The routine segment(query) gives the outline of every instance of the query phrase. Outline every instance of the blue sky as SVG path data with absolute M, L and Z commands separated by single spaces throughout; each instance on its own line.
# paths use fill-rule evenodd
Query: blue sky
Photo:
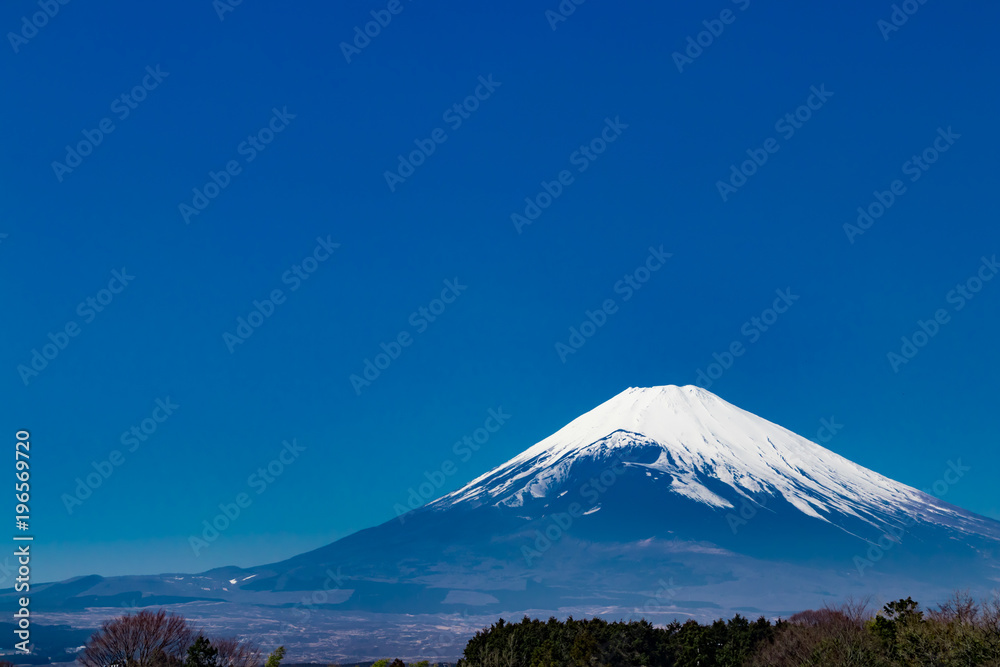
M 204 569 L 275 561 L 386 520 L 429 476 L 436 495 L 458 487 L 629 386 L 696 383 L 699 371 L 712 372 L 711 392 L 812 439 L 830 417 L 843 426 L 825 446 L 897 480 L 927 489 L 956 461 L 970 468 L 945 498 L 977 512 L 1000 517 L 995 478 L 1000 460 L 995 424 L 1000 280 L 975 283 L 1000 248 L 995 191 L 998 101 L 995 5 L 928 1 L 891 31 L 892 4 L 852 2 L 789 7 L 749 0 L 625 6 L 591 0 L 557 21 L 553 2 L 448 6 L 412 0 L 281 6 L 247 0 L 228 9 L 205 0 L 176 6 L 69 2 L 34 30 L 23 26 L 41 6 L 25 0 L 3 8 L 6 147 L 0 160 L 4 185 L 0 270 L 6 283 L 0 387 L 4 433 L 30 428 L 36 578 Z M 245 506 L 221 534 L 196 552 L 188 539 L 242 494 Z M 492 409 L 510 416 L 475 452 L 454 445 L 486 424 Z M 938 315 L 937 329 L 904 365 L 887 358 Z M 354 53 L 343 48 L 368 21 L 392 19 Z M 884 212 L 859 234 L 843 227 L 884 205 Z M 742 350 L 727 369 L 708 367 L 731 349 Z M 572 326 L 594 335 L 571 340 Z

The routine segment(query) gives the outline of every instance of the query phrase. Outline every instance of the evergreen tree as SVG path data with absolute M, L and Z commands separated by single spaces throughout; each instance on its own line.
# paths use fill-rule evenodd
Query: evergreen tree
M 212 646 L 210 641 L 202 635 L 199 635 L 195 641 L 188 649 L 186 662 L 184 663 L 185 667 L 217 667 L 217 660 L 218 650 Z
M 265 664 L 265 667 L 280 667 L 280 664 L 285 654 L 285 650 L 284 646 L 278 646 L 268 657 Z

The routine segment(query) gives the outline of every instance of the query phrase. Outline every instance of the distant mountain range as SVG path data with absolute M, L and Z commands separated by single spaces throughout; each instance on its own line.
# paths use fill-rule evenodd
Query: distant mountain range
M 269 642 L 286 643 L 293 661 L 404 656 L 454 658 L 460 655 L 465 637 L 497 617 L 595 615 L 617 618 L 644 616 L 656 622 L 690 618 L 705 620 L 735 614 L 776 616 L 870 594 L 877 600 L 911 595 L 924 603 L 942 599 L 957 587 L 988 595 L 1000 576 L 1000 523 L 968 512 L 860 466 L 777 425 L 738 408 L 699 387 L 628 388 L 499 467 L 415 511 L 285 561 L 249 568 L 219 568 L 199 574 L 80 578 L 35 587 L 33 604 L 43 622 L 88 627 L 128 606 L 168 606 L 218 633 L 248 633 Z

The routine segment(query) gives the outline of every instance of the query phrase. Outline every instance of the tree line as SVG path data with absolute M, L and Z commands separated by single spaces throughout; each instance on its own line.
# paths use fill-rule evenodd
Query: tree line
M 740 615 L 704 625 L 692 620 L 657 628 L 647 621 L 610 622 L 600 619 L 537 620 L 526 617 L 516 624 L 501 620 L 476 634 L 467 645 L 458 667 L 820 667 L 932 667 L 1000 667 L 1000 597 L 980 604 L 964 593 L 956 593 L 948 602 L 925 612 L 910 598 L 893 601 L 872 615 L 867 601 L 802 612 L 774 622 L 762 617 L 752 622 Z

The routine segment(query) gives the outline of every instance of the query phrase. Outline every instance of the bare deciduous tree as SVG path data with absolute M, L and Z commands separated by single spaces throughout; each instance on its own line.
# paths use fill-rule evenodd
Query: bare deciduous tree
M 975 624 L 979 620 L 980 612 L 979 606 L 974 598 L 972 598 L 968 590 L 954 592 L 951 597 L 935 609 L 928 611 L 928 615 L 931 619 L 941 622 L 955 622 L 962 625 Z
M 218 651 L 218 664 L 222 667 L 260 667 L 263 661 L 263 651 L 250 641 L 243 641 L 234 637 L 213 640 L 213 645 Z
M 100 628 L 90 639 L 77 660 L 85 667 L 161 667 L 181 664 L 193 635 L 192 628 L 183 617 L 166 613 L 163 609 L 156 612 L 144 610 L 105 621 Z

